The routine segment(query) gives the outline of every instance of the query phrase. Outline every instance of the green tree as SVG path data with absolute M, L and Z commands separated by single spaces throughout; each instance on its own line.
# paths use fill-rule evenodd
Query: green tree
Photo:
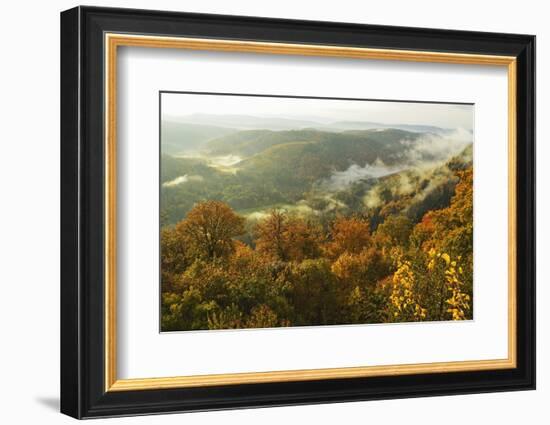
M 401 246 L 406 247 L 408 244 L 409 237 L 413 227 L 412 221 L 404 215 L 390 215 L 385 219 L 383 223 L 379 225 L 376 231 L 375 238 L 378 245 L 387 249 L 396 246 Z

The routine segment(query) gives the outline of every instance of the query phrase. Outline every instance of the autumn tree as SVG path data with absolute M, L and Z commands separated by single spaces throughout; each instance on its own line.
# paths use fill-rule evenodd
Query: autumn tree
M 366 287 L 375 285 L 380 280 L 387 276 L 390 272 L 391 263 L 382 255 L 380 251 L 373 247 L 369 248 L 365 248 L 358 254 L 354 254 L 346 252 L 339 256 L 337 260 L 333 262 L 331 269 L 336 276 L 348 285 Z
M 320 247 L 320 243 L 322 238 L 321 229 L 313 223 L 297 217 L 291 217 L 286 212 L 279 210 L 272 210 L 268 217 L 263 220 L 257 225 L 255 230 L 256 240 L 256 249 L 261 252 L 281 261 L 301 261 L 307 258 L 316 258 L 321 254 Z
M 325 259 L 309 259 L 301 262 L 292 264 L 292 272 L 289 278 L 292 286 L 292 291 L 290 295 L 294 307 L 295 315 L 295 325 L 307 325 L 316 324 L 320 325 L 341 323 L 342 317 L 342 312 L 343 298 L 345 294 L 338 286 L 334 275 L 330 269 L 330 262 Z
M 461 279 L 464 283 L 462 289 L 469 297 L 473 297 L 473 171 L 471 166 L 463 170 L 456 172 L 459 180 L 455 188 L 455 193 L 451 200 L 450 205 L 446 208 L 427 212 L 419 223 L 415 226 L 410 238 L 411 244 L 426 253 L 432 250 L 445 253 L 460 260 L 462 272 Z
M 407 321 L 436 320 L 463 320 L 472 318 L 471 297 L 467 292 L 467 285 L 465 285 L 465 276 L 461 261 L 461 255 L 455 258 L 444 252 L 439 252 L 432 248 L 428 253 L 422 251 L 414 250 L 404 253 L 402 249 L 395 248 L 390 251 L 397 268 L 393 275 L 392 280 L 390 300 L 390 319 L 397 322 Z
M 241 235 L 245 232 L 244 223 L 244 219 L 238 215 L 225 203 L 218 201 L 205 201 L 196 204 L 188 214 L 186 218 L 176 225 L 177 232 L 182 235 L 190 249 L 199 257 L 204 259 L 211 260 L 225 257 L 233 251 L 234 247 L 234 238 Z
M 333 223 L 331 227 L 331 241 L 326 244 L 326 252 L 331 258 L 336 258 L 345 252 L 351 254 L 359 254 L 365 248 L 369 246 L 371 242 L 370 225 L 369 221 L 358 217 L 338 217 Z
M 321 228 L 311 221 L 307 221 L 303 219 L 295 217 L 291 217 L 288 221 L 286 232 L 286 236 L 288 253 L 289 258 L 294 261 L 301 261 L 307 259 L 313 259 L 319 257 L 321 254 L 321 247 L 322 235 Z
M 331 269 L 338 280 L 338 287 L 347 293 L 342 309 L 350 323 L 374 323 L 383 321 L 387 315 L 384 311 L 387 304 L 387 295 L 384 287 L 380 283 L 390 272 L 391 265 L 376 247 L 365 248 L 358 254 L 342 253 L 332 265 Z
M 267 328 L 279 326 L 284 324 L 280 324 L 276 313 L 268 306 L 264 304 L 260 304 L 252 309 L 248 319 L 246 323 L 246 327 L 251 328 Z
M 409 237 L 413 227 L 412 221 L 404 215 L 390 215 L 378 227 L 375 234 L 375 242 L 381 247 L 388 249 L 395 246 L 408 246 Z
M 166 227 L 161 230 L 160 240 L 161 244 L 160 248 L 161 252 L 161 279 L 163 292 L 170 292 L 174 291 L 180 276 L 190 264 L 186 247 L 186 242 L 180 233 L 173 227 Z
M 392 278 L 392 283 L 390 299 L 390 310 L 391 314 L 389 319 L 396 322 L 413 321 L 420 321 L 426 319 L 428 311 L 424 308 L 420 290 L 418 289 L 419 280 L 411 260 L 403 257 L 403 251 L 399 248 L 393 248 L 391 251 L 393 259 L 397 268 Z
M 453 255 L 461 255 L 471 256 L 473 253 L 473 169 L 471 167 L 457 173 L 460 179 L 455 189 L 455 195 L 453 196 L 449 207 L 441 210 L 436 210 L 433 214 L 433 218 L 436 224 L 436 228 L 433 237 L 441 239 L 441 249 L 446 250 Z
M 265 219 L 258 223 L 255 230 L 256 242 L 256 249 L 260 252 L 262 252 L 284 261 L 288 260 L 286 232 L 288 221 L 288 215 L 282 210 L 273 209 Z
M 453 255 L 467 254 L 472 252 L 473 244 L 473 171 L 471 167 L 457 173 L 459 180 L 455 188 L 455 193 L 451 200 L 449 207 L 427 212 L 423 217 L 420 223 L 416 225 L 411 237 L 413 243 L 427 252 L 432 248 L 448 252 Z

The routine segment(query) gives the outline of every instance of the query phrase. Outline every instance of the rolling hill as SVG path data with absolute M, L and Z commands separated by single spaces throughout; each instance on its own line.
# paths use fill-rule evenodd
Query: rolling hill
M 205 144 L 205 149 L 212 155 L 222 155 L 233 154 L 245 157 L 256 155 L 269 155 L 273 147 L 289 144 L 302 143 L 315 143 L 316 145 L 313 149 L 320 152 L 329 165 L 339 162 L 345 162 L 349 160 L 360 162 L 375 160 L 377 156 L 386 159 L 391 160 L 390 156 L 404 150 L 403 142 L 413 142 L 419 137 L 418 133 L 409 132 L 401 130 L 389 129 L 382 131 L 373 130 L 341 132 L 337 133 L 312 129 L 285 131 L 256 130 L 237 132 L 227 136 L 214 139 Z
M 455 185 L 449 170 L 471 162 L 471 144 L 434 133 L 420 133 L 397 129 L 353 130 L 341 132 L 330 132 L 311 129 L 282 131 L 264 130 L 251 130 L 237 131 L 219 127 L 214 128 L 198 126 L 198 144 L 203 150 L 195 156 L 183 158 L 167 154 L 163 144 L 163 155 L 161 159 L 161 183 L 171 182 L 162 186 L 161 207 L 167 223 L 179 222 L 198 200 L 212 199 L 224 201 L 236 210 L 250 212 L 266 210 L 275 205 L 293 208 L 300 206 L 301 210 L 317 214 L 334 214 L 338 211 L 349 211 L 380 208 L 381 204 L 393 203 L 393 208 L 416 217 L 429 206 L 447 203 Z M 226 157 L 237 158 L 231 171 L 214 166 L 215 160 Z M 229 132 L 207 140 L 211 135 L 221 131 Z M 376 214 L 385 214 L 381 208 Z

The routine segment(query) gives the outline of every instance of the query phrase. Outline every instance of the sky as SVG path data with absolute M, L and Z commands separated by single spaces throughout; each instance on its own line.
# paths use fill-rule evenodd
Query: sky
M 250 115 L 258 117 L 273 117 L 311 120 L 324 124 L 339 121 L 367 121 L 388 124 L 403 124 L 428 125 L 446 128 L 460 128 L 466 130 L 473 130 L 473 117 L 474 105 L 468 105 L 379 101 L 312 99 L 217 95 L 172 93 L 163 93 L 161 97 L 163 118 L 183 117 L 195 114 L 221 114 Z

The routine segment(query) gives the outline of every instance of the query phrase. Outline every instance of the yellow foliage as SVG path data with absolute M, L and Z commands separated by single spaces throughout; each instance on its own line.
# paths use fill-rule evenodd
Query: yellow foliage
M 460 267 L 456 270 L 456 261 L 453 261 L 445 272 L 446 286 L 451 295 L 446 301 L 449 307 L 446 311 L 451 314 L 452 320 L 464 320 L 467 312 L 470 308 L 470 296 L 463 292 L 463 283 L 459 276 L 462 274 L 462 268 Z
M 470 307 L 471 298 L 464 290 L 464 285 L 461 279 L 462 269 L 457 260 L 453 260 L 447 252 L 437 252 L 432 248 L 428 253 L 425 266 L 429 275 L 417 275 L 410 260 L 404 260 L 402 254 L 397 250 L 392 251 L 397 268 L 392 278 L 392 291 L 390 298 L 393 319 L 396 321 L 417 320 L 427 319 L 429 307 L 431 312 L 427 320 L 443 320 L 446 313 L 451 320 L 465 320 Z M 441 282 L 442 294 L 440 299 L 427 305 L 418 286 L 422 279 L 429 279 L 433 282 Z M 438 305 L 448 305 L 445 309 L 438 308 Z M 435 288 L 430 288 L 431 293 L 434 293 Z
M 410 261 L 397 257 L 396 259 L 397 267 L 392 280 L 392 291 L 390 297 L 390 301 L 393 308 L 393 318 L 397 321 L 420 320 L 426 318 L 427 310 L 420 305 L 416 298 L 418 294 L 415 293 L 415 278 Z

